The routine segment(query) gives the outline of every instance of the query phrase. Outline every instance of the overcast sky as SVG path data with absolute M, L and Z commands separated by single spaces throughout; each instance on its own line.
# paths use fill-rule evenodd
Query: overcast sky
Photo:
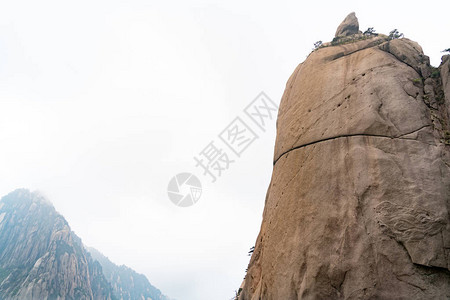
M 446 0 L 416 5 L 410 1 L 234 1 L 177 0 L 173 1 L 18 1 L 0 2 L 0 194 L 4 195 L 19 187 L 40 191 L 49 198 L 87 245 L 96 248 L 118 264 L 125 264 L 148 277 L 150 282 L 169 296 L 181 300 L 230 299 L 241 284 L 249 258 L 246 253 L 254 244 L 259 230 L 266 191 L 270 180 L 276 123 L 269 123 L 268 128 L 215 183 L 203 176 L 192 158 L 205 148 L 262 90 L 278 104 L 288 78 L 298 64 L 304 60 L 317 40 L 331 41 L 337 27 L 349 12 L 356 11 L 362 30 L 372 26 L 381 34 L 397 28 L 407 37 L 419 42 L 435 66 L 440 65 L 441 50 L 450 47 L 450 2 Z M 167 197 L 167 186 L 171 177 L 180 172 L 196 173 L 203 184 L 203 194 L 198 203 L 190 208 L 176 207 Z

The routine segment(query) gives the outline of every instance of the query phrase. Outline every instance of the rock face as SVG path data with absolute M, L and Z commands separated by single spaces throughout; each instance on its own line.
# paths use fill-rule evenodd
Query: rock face
M 357 18 L 354 12 L 351 12 L 338 27 L 336 32 L 335 37 L 343 36 L 347 36 L 359 33 L 359 23 Z
M 122 297 L 114 290 L 113 285 L 121 287 L 120 283 L 114 282 L 107 279 L 99 262 L 93 259 L 85 249 L 80 238 L 72 232 L 67 222 L 54 208 L 48 201 L 38 194 L 23 189 L 12 192 L 0 200 L 0 299 L 36 300 L 49 299 L 78 299 L 103 299 L 107 300 L 120 299 L 140 299 L 167 300 L 161 293 L 142 294 L 137 288 L 133 290 L 133 297 Z
M 440 73 L 442 80 L 442 84 L 444 92 L 445 100 L 445 102 L 447 106 L 447 111 L 450 116 L 450 55 L 446 55 L 442 57 L 442 62 L 440 68 Z
M 449 109 L 450 105 L 449 58 L 440 67 L 441 80 L 418 44 L 407 39 L 389 40 L 386 36 L 380 35 L 344 45 L 324 47 L 311 53 L 305 61 L 298 66 L 288 81 L 281 103 L 278 118 L 273 175 L 267 194 L 261 228 L 242 288 L 239 300 L 316 299 L 450 299 L 450 182 Z M 341 25 L 336 34 L 345 34 L 345 26 Z

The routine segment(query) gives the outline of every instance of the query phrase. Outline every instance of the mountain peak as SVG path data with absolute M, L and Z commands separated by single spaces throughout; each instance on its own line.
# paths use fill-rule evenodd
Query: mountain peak
M 13 200 L 15 204 L 27 202 L 39 204 L 44 204 L 53 207 L 53 205 L 42 193 L 38 191 L 33 191 L 32 193 L 29 189 L 23 188 L 19 188 L 0 199 L 0 201 L 13 204 L 12 202 Z
M 347 16 L 338 27 L 336 31 L 335 37 L 342 36 L 347 36 L 359 33 L 359 24 L 358 19 L 356 16 L 355 12 L 351 12 L 351 13 L 347 15 Z
M 113 271 L 103 270 L 103 265 L 94 259 L 85 248 L 81 240 L 71 229 L 67 221 L 56 211 L 51 203 L 39 192 L 31 192 L 27 189 L 17 189 L 0 199 L 0 298 L 13 300 L 24 299 L 36 300 L 41 299 L 103 299 L 107 300 L 120 299 L 145 299 L 164 300 L 168 299 L 157 289 L 150 284 L 145 276 L 136 273 L 127 267 L 126 272 L 116 272 L 117 266 L 110 262 Z M 112 274 L 119 276 L 105 276 Z

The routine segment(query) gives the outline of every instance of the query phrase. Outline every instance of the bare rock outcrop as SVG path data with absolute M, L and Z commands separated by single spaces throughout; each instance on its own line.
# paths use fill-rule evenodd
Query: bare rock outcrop
M 336 32 L 335 37 L 343 36 L 347 36 L 359 33 L 359 23 L 357 18 L 354 12 L 353 12 L 348 15 L 338 27 Z
M 313 299 L 450 299 L 450 184 L 449 105 L 450 101 L 449 58 L 440 66 L 440 78 L 418 44 L 407 39 L 390 40 L 383 34 L 351 43 L 324 47 L 312 52 L 306 60 L 298 66 L 288 81 L 281 103 L 278 116 L 273 175 L 267 194 L 261 228 L 242 288 L 239 300 Z M 337 33 L 343 33 L 342 24 Z

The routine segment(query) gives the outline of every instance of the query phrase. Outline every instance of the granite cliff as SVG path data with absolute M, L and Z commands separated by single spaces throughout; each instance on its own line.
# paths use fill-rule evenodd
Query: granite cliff
M 450 122 L 450 57 L 444 55 L 440 68 L 433 68 L 419 44 L 406 38 L 370 33 L 361 33 L 356 16 L 352 13 L 340 25 L 332 42 L 324 44 L 310 54 L 306 60 L 297 67 L 289 79 L 281 101 L 278 117 L 273 173 L 266 197 L 262 224 L 239 296 L 240 300 L 335 299 L 450 299 Z

